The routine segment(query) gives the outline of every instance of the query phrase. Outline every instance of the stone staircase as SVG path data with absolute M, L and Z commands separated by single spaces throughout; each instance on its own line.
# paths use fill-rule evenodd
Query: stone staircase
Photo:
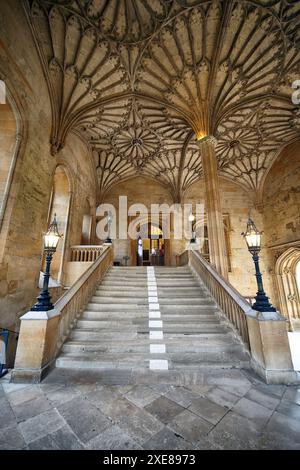
M 56 366 L 64 368 L 108 369 L 115 368 L 131 369 L 198 370 L 202 368 L 240 368 L 249 367 L 249 356 L 212 298 L 194 275 L 188 266 L 174 268 L 170 267 L 112 267 L 98 287 L 70 336 L 63 346 L 60 356 L 56 359 Z

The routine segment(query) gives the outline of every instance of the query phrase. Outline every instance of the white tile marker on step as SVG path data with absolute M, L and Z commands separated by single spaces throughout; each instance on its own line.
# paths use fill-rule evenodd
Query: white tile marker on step
M 148 293 L 149 315 L 149 340 L 163 340 L 163 323 L 161 319 L 161 316 L 158 298 L 156 277 L 154 267 L 147 267 L 147 281 Z M 151 370 L 168 370 L 168 360 L 162 359 L 150 359 L 149 366 Z M 166 345 L 162 343 L 157 344 L 150 344 L 150 354 L 166 354 Z

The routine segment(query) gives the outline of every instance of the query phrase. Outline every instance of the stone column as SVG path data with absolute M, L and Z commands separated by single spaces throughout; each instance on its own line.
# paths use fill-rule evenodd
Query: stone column
M 212 136 L 207 136 L 197 142 L 201 153 L 203 172 L 205 184 L 207 225 L 208 229 L 210 260 L 211 263 L 222 276 L 226 279 L 228 278 L 228 265 L 227 261 L 225 237 L 222 211 L 220 195 L 219 180 L 217 162 L 215 151 L 216 139 Z

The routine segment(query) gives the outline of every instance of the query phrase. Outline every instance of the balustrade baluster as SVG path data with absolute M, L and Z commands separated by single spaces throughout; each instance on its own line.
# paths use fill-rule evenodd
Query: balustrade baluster
M 189 262 L 191 266 L 199 276 L 204 284 L 220 307 L 228 319 L 236 329 L 247 347 L 249 347 L 249 339 L 247 319 L 247 312 L 251 311 L 251 308 L 245 300 L 226 280 L 222 278 L 208 262 L 198 253 L 194 251 L 185 251 L 189 258 Z M 184 259 L 185 254 L 179 255 L 180 263 Z

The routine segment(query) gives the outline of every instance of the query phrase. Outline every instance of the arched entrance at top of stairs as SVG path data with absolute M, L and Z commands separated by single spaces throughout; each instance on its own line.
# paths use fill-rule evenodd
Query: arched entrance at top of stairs
M 137 265 L 155 266 L 163 266 L 165 263 L 165 241 L 163 237 L 163 232 L 161 227 L 157 224 L 152 223 L 150 220 L 140 225 L 140 236 L 137 240 Z
M 281 314 L 287 318 L 289 322 L 289 327 L 291 331 L 298 330 L 300 331 L 300 278 L 299 280 L 300 272 L 300 247 L 291 247 L 280 255 L 275 264 L 275 273 L 277 292 L 278 292 L 279 308 Z

